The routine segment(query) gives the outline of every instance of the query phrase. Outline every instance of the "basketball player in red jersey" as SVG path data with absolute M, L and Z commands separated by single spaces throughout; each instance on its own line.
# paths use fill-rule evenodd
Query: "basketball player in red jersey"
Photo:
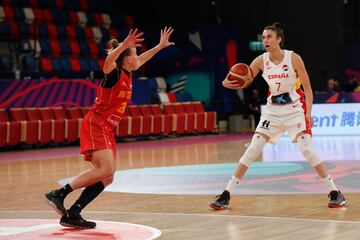
M 313 99 L 313 94 L 309 78 L 303 62 L 300 56 L 292 51 L 282 49 L 284 38 L 284 33 L 279 24 L 275 24 L 265 27 L 262 36 L 266 52 L 254 59 L 250 66 L 255 76 L 261 71 L 263 77 L 269 86 L 269 94 L 265 108 L 250 145 L 240 159 L 234 174 L 231 178 L 222 194 L 216 197 L 214 201 L 210 202 L 209 206 L 217 210 L 228 208 L 231 193 L 241 180 L 250 165 L 258 156 L 262 152 L 264 145 L 268 142 L 274 144 L 279 140 L 285 131 L 287 131 L 292 141 L 298 144 L 301 152 L 314 168 L 320 177 L 322 182 L 328 187 L 330 200 L 328 204 L 329 207 L 340 207 L 347 203 L 342 193 L 337 188 L 324 163 L 315 151 L 313 147 L 311 135 L 311 129 L 313 126 L 313 121 L 311 114 Z M 235 81 L 230 81 L 227 76 L 223 82 L 223 86 L 230 89 L 235 89 L 240 88 Z M 304 92 L 299 88 L 302 84 Z
M 162 49 L 175 44 L 168 41 L 174 29 L 165 27 L 161 31 L 159 44 L 153 48 L 138 56 L 136 52 L 136 47 L 140 47 L 143 40 L 142 35 L 137 29 L 131 30 L 122 43 L 118 43 L 116 39 L 112 39 L 107 45 L 108 55 L 105 60 L 103 71 L 105 75 L 103 80 L 97 90 L 97 96 L 94 103 L 84 118 L 82 124 L 80 132 L 80 152 L 85 155 L 85 160 L 91 161 L 93 167 L 82 173 L 68 184 L 61 188 L 45 194 L 46 201 L 55 211 L 61 215 L 60 225 L 79 228 L 95 228 L 96 223 L 84 220 L 80 214 L 83 208 L 87 205 L 101 193 L 106 186 L 112 183 L 115 171 L 115 152 L 116 148 L 115 137 L 115 128 L 123 114 L 127 105 L 131 98 L 132 90 L 132 72 L 140 67 Z M 80 196 L 67 211 L 64 206 L 64 200 L 67 195 L 75 189 L 85 188 Z

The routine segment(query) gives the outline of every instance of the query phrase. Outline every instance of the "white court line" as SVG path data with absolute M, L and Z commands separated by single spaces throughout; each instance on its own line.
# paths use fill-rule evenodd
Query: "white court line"
M 261 216 L 238 215 L 229 215 L 213 214 L 191 213 L 160 213 L 154 212 L 156 213 L 148 212 L 136 212 L 106 211 L 85 211 L 86 213 L 105 214 L 123 214 L 146 215 L 161 215 L 184 216 L 188 216 L 211 217 L 216 217 L 235 218 L 239 218 L 262 219 L 267 219 L 290 220 L 300 221 L 321 222 L 343 223 L 354 224 L 360 224 L 360 220 L 358 221 L 349 221 L 333 220 L 315 219 L 299 218 L 283 217 Z M 0 211 L 0 213 L 54 213 L 54 211 Z M 336 209 L 339 210 L 341 209 Z

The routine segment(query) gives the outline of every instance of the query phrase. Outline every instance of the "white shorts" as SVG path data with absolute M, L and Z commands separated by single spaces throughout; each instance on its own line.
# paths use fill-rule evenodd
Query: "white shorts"
M 301 103 L 295 104 L 297 105 L 291 104 L 281 105 L 267 104 L 261 116 L 260 121 L 257 127 L 255 132 L 262 133 L 266 135 L 270 138 L 268 142 L 274 144 L 281 138 L 285 131 L 287 131 L 292 142 L 296 142 L 296 137 L 299 133 L 304 132 L 311 134 L 311 130 L 308 128 L 308 124 L 305 115 L 304 110 Z

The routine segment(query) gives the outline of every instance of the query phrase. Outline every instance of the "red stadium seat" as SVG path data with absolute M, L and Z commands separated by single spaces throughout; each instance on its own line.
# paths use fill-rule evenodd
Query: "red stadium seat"
M 88 107 L 80 107 L 80 111 L 81 111 L 83 117 L 85 117 L 85 116 L 88 112 L 90 108 Z
M 68 14 L 69 14 L 70 22 L 72 25 L 78 25 L 79 21 L 79 18 L 77 12 L 73 11 L 69 11 Z M 74 32 L 75 34 L 75 29 Z
M 44 22 L 47 23 L 52 23 L 53 21 L 53 17 L 52 13 L 50 9 L 43 9 Z
M 165 114 L 169 114 L 173 115 L 173 131 L 178 134 L 184 134 L 186 129 L 186 115 L 183 113 L 176 113 L 176 112 L 173 107 L 173 105 L 169 103 L 165 103 L 164 105 L 163 103 L 163 111 Z
M 71 67 L 73 71 L 81 71 L 81 67 L 79 59 L 75 58 L 71 58 L 70 61 Z
M 99 52 L 99 51 L 98 47 L 96 43 L 92 41 L 88 41 L 88 43 L 87 41 L 90 52 L 90 57 L 93 57 L 94 58 L 98 56 Z
M 151 118 L 151 133 L 157 135 L 163 133 L 164 118 L 163 118 L 162 114 L 160 115 L 153 115 L 151 111 L 151 109 L 149 105 L 141 105 L 137 107 L 140 109 L 142 116 L 147 116 Z M 170 131 L 167 133 L 171 133 L 171 128 L 170 126 Z M 171 120 L 170 123 L 171 125 Z
M 16 121 L 21 122 L 21 142 L 24 142 L 28 144 L 34 144 L 38 143 L 39 137 L 39 124 L 37 121 L 33 121 L 28 119 L 25 111 L 23 108 L 11 108 L 13 109 L 9 109 L 10 117 L 13 121 Z
M 186 133 L 193 133 L 196 128 L 195 123 L 196 125 L 195 113 L 189 113 L 185 112 L 185 110 L 182 104 L 180 103 L 173 103 L 172 106 L 176 114 L 180 115 L 184 114 L 185 116 L 185 129 Z
M 80 47 L 78 42 L 74 40 L 70 40 L 69 42 L 71 51 L 71 54 L 74 56 L 78 56 L 80 53 Z
M 216 112 L 205 112 L 204 108 L 201 102 L 194 102 L 192 103 L 194 107 L 196 112 L 199 113 L 205 113 L 205 131 L 207 132 L 211 132 L 215 129 L 216 121 Z
M 80 136 L 80 124 L 78 120 L 76 119 L 67 119 L 66 112 L 64 108 L 62 107 L 58 107 L 54 108 L 51 108 L 54 114 L 56 120 L 64 120 L 65 122 L 65 139 L 69 142 L 74 142 L 78 140 Z
M 205 112 L 196 112 L 194 105 L 190 102 L 184 102 L 182 104 L 184 108 L 186 113 L 194 113 L 195 115 L 195 131 L 198 132 L 204 132 L 205 130 Z
M 120 121 L 115 131 L 116 131 L 116 136 L 121 137 L 125 137 L 129 135 L 131 131 L 129 123 L 130 121 L 130 117 L 124 116 L 122 117 L 121 117 Z
M 63 9 L 64 5 L 64 0 L 55 0 L 55 4 L 57 9 Z
M 82 11 L 87 12 L 89 9 L 89 5 L 88 0 L 80 0 L 80 4 L 81 8 Z
M 95 23 L 96 26 L 100 27 L 104 24 L 104 20 L 102 14 L 100 13 L 94 13 Z
M 15 19 L 15 15 L 14 8 L 10 6 L 4 6 L 3 8 L 5 15 L 5 19 L 8 21 L 14 21 Z
M 32 121 L 37 121 L 39 124 L 39 142 L 43 144 L 47 144 L 51 142 L 52 140 L 52 125 L 53 125 L 51 120 L 42 120 L 40 115 L 40 111 L 38 109 L 34 108 L 27 108 L 25 109 L 27 116 L 27 118 Z
M 163 122 L 162 123 L 162 132 L 165 134 L 171 134 L 171 133 L 176 131 L 176 120 L 173 120 L 176 118 L 172 115 L 174 114 L 164 114 L 161 109 L 159 104 L 154 104 L 149 106 L 151 111 L 154 116 L 161 116 Z
M 64 28 L 66 28 L 67 38 L 70 39 L 75 39 L 76 37 L 76 32 L 74 26 L 68 25 Z M 80 53 L 80 49 L 79 47 L 79 51 Z
M 34 8 L 32 9 L 34 13 L 35 21 L 38 24 L 44 22 L 44 18 L 43 11 L 41 9 L 37 8 Z
M 83 117 L 83 115 L 80 109 L 81 108 L 75 107 L 69 107 L 71 108 L 66 108 L 67 116 L 67 118 L 74 119 L 82 119 Z
M 41 115 L 42 120 L 51 120 L 52 122 L 52 140 L 57 143 L 60 143 L 65 141 L 65 120 L 55 120 L 55 117 L 51 109 L 47 107 L 43 108 L 39 108 L 40 112 L 40 117 Z
M 3 133 L 1 143 L 2 141 L 2 145 L 4 144 L 3 142 L 5 141 L 7 145 L 13 146 L 21 143 L 21 122 L 19 121 L 10 121 L 10 119 L 8 113 L 6 109 L 0 109 L 0 131 Z
M 49 43 L 51 48 L 51 52 L 54 57 L 60 57 L 61 53 L 61 50 L 60 45 L 58 40 L 49 40 Z
M 128 106 L 128 109 L 130 116 L 135 117 L 137 116 L 140 117 L 140 134 L 143 135 L 148 135 L 152 134 L 152 121 L 151 116 L 143 116 L 139 107 L 134 105 L 132 106 Z
M 49 72 L 53 70 L 52 62 L 51 62 L 50 58 L 40 58 L 39 61 L 40 65 L 40 69 L 45 72 Z
M 55 24 L 49 24 L 47 25 L 48 29 L 49 35 L 51 38 L 57 39 L 58 37 L 58 30 Z
M 87 26 L 83 28 L 85 29 L 84 30 L 85 36 L 88 40 L 89 41 L 91 40 L 92 41 L 94 37 L 93 31 L 91 27 Z
M 125 108 L 125 114 L 123 114 L 129 118 L 129 128 L 128 135 L 134 137 L 139 136 L 141 133 L 141 117 L 139 116 L 131 116 L 130 112 L 129 112 L 128 108 Z

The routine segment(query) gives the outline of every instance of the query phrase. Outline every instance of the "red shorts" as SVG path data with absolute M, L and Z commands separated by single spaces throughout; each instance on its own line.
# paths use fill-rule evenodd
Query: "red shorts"
M 115 159 L 116 150 L 115 133 L 115 127 L 107 121 L 103 119 L 101 115 L 90 110 L 83 119 L 80 131 L 80 153 L 85 155 L 85 160 L 91 161 L 92 157 L 91 153 L 93 150 L 112 149 Z

